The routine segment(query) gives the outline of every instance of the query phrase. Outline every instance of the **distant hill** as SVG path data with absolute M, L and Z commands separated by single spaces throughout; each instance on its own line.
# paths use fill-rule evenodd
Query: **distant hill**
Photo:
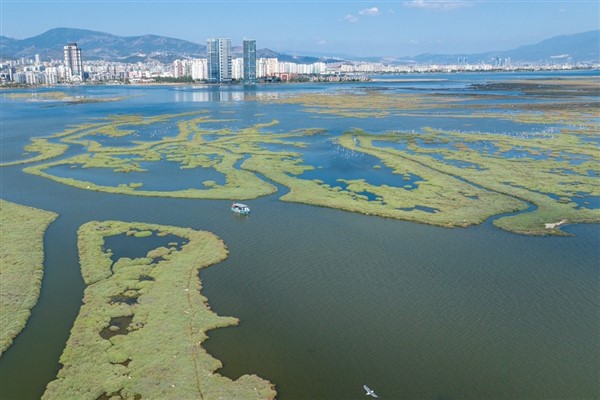
M 155 35 L 147 35 L 126 37 L 82 29 L 56 28 L 34 37 L 21 40 L 0 36 L 0 54 L 5 58 L 30 58 L 39 53 L 43 59 L 63 59 L 63 46 L 71 42 L 76 42 L 83 51 L 84 60 L 106 60 L 126 62 L 148 61 L 153 60 L 165 63 L 169 63 L 178 58 L 195 57 L 206 57 L 206 45 Z M 553 37 L 536 44 L 523 46 L 512 50 L 496 51 L 474 54 L 422 54 L 415 57 L 381 58 L 375 57 L 361 58 L 348 56 L 346 59 L 388 63 L 455 64 L 459 57 L 468 59 L 468 63 L 489 62 L 497 58 L 510 58 L 514 62 L 535 62 L 539 63 L 572 61 L 577 62 L 600 62 L 600 29 L 583 33 Z M 257 49 L 257 57 L 275 57 L 282 61 L 301 63 L 311 63 L 319 61 L 340 61 L 340 59 L 289 55 L 268 49 Z M 232 51 L 234 57 L 242 57 L 242 46 L 233 46 Z
M 62 28 L 55 28 L 37 36 L 21 40 L 0 36 L 0 52 L 4 58 L 31 58 L 36 54 L 40 54 L 43 59 L 55 59 L 59 60 L 63 58 L 63 46 L 74 41 L 82 49 L 84 60 L 106 60 L 126 62 L 132 62 L 155 60 L 165 63 L 169 63 L 178 58 L 193 57 L 206 57 L 206 46 L 183 40 L 155 35 L 149 35 L 125 37 L 106 33 L 82 29 Z M 257 57 L 275 57 L 283 61 L 291 61 L 299 63 L 312 63 L 320 60 L 315 57 L 296 57 L 266 49 L 257 49 Z M 233 56 L 242 56 L 242 46 L 237 46 L 232 49 Z
M 544 40 L 536 44 L 522 46 L 515 49 L 503 51 L 493 51 L 475 54 L 423 54 L 415 57 L 411 60 L 417 63 L 437 63 L 441 64 L 456 63 L 459 57 L 466 57 L 470 63 L 483 62 L 489 62 L 497 57 L 503 58 L 509 58 L 514 62 L 530 62 L 534 63 L 563 62 L 569 59 L 575 62 L 600 62 L 600 30 L 586 32 L 576 34 L 557 36 Z
M 4 57 L 18 58 L 23 57 L 31 57 L 35 54 L 39 54 L 45 59 L 63 59 L 63 46 L 71 42 L 75 42 L 83 49 L 84 59 L 89 60 L 102 60 L 125 61 L 135 58 L 143 60 L 154 59 L 161 61 L 166 61 L 171 57 L 184 55 L 199 56 L 205 52 L 205 46 L 182 40 L 153 35 L 123 37 L 101 32 L 80 29 L 56 28 L 34 37 L 20 40 L 1 38 L 0 48 Z

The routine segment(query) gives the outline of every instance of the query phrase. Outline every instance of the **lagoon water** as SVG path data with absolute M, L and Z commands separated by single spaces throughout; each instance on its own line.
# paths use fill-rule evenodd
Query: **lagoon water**
M 60 217 L 50 225 L 45 238 L 45 273 L 41 296 L 25 329 L 0 359 L 1 399 L 39 398 L 60 367 L 59 359 L 80 306 L 84 287 L 77 258 L 76 231 L 87 221 L 116 219 L 189 227 L 213 232 L 224 240 L 230 250 L 228 260 L 200 271 L 204 294 L 217 314 L 239 317 L 240 326 L 211 331 L 204 347 L 225 365 L 219 372 L 232 378 L 254 373 L 276 384 L 279 399 L 364 399 L 363 383 L 372 388 L 382 399 L 593 398 L 600 396 L 600 313 L 600 236 L 597 224 L 565 228 L 574 237 L 528 237 L 504 232 L 487 223 L 466 229 L 447 229 L 279 201 L 286 188 L 273 195 L 246 202 L 254 212 L 247 218 L 229 212 L 230 201 L 194 200 L 127 196 L 82 190 L 23 173 L 21 167 L 0 168 L 2 199 L 57 212 Z M 1 161 L 18 160 L 29 138 L 59 132 L 66 127 L 111 114 L 162 114 L 204 109 L 218 118 L 236 120 L 222 123 L 234 128 L 279 119 L 280 124 L 264 129 L 273 135 L 297 128 L 327 128 L 331 137 L 355 126 L 374 132 L 390 129 L 416 129 L 426 126 L 447 128 L 445 117 L 424 121 L 404 118 L 385 120 L 316 117 L 309 120 L 299 106 L 263 103 L 256 98 L 286 96 L 302 91 L 317 92 L 381 87 L 397 91 L 464 90 L 470 82 L 507 78 L 500 74 L 441 76 L 444 81 L 334 85 L 271 85 L 251 87 L 73 87 L 60 90 L 99 96 L 132 96 L 120 102 L 68 106 L 3 99 Z M 487 120 L 451 120 L 452 130 L 467 124 L 497 129 Z M 322 161 L 326 167 L 362 168 L 360 163 L 339 164 L 333 158 Z M 149 175 L 159 191 L 169 183 L 166 176 Z M 501 128 L 525 131 L 544 128 L 510 123 Z M 314 149 L 327 147 L 320 137 L 313 138 Z M 132 238 L 125 238 L 127 251 L 131 251 Z M 173 135 L 168 127 L 160 126 L 165 135 Z

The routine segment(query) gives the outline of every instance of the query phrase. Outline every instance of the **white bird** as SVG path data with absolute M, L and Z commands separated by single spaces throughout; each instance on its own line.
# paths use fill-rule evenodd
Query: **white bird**
M 374 392 L 374 391 L 370 389 L 367 385 L 363 385 L 363 387 L 366 391 L 366 395 L 368 395 L 376 398 L 378 397 Z

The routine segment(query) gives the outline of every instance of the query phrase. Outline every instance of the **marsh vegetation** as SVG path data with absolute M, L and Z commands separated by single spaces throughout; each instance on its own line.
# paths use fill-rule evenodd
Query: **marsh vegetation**
M 337 118 L 349 121 L 343 133 L 334 133 L 321 126 L 308 126 L 298 129 L 281 129 L 277 114 L 267 114 L 263 121 L 249 125 L 230 110 L 221 111 L 227 118 L 215 118 L 206 111 L 146 116 L 120 115 L 73 127 L 51 136 L 33 139 L 27 150 L 35 154 L 32 158 L 17 163 L 48 161 L 27 167 L 24 171 L 84 189 L 133 195 L 215 199 L 251 199 L 275 193 L 276 189 L 266 178 L 290 189 L 280 200 L 335 208 L 356 212 L 448 227 L 461 227 L 478 224 L 494 216 L 522 211 L 493 221 L 496 226 L 510 231 L 531 234 L 563 234 L 559 224 L 548 229 L 548 225 L 565 219 L 568 224 L 600 222 L 600 191 L 597 147 L 599 122 L 595 117 L 599 102 L 588 95 L 597 83 L 592 79 L 571 81 L 508 82 L 485 86 L 486 92 L 476 86 L 462 93 L 406 93 L 365 88 L 331 93 L 300 93 L 277 98 L 260 98 L 260 104 L 291 107 L 312 118 Z M 407 118 L 434 121 L 438 119 L 475 122 L 483 120 L 485 126 L 519 126 L 522 131 L 506 131 L 475 129 L 440 129 L 425 125 L 413 130 L 391 129 L 383 130 L 353 129 L 350 121 L 385 121 L 388 127 Z M 67 146 L 80 149 L 75 156 L 63 157 Z M 368 157 L 370 162 L 351 162 L 344 166 L 342 161 Z M 336 159 L 337 167 L 328 171 L 326 159 Z
M 0 199 L 0 345 L 0 355 L 5 352 L 15 338 L 24 327 L 30 315 L 30 311 L 37 303 L 42 283 L 44 254 L 43 241 L 45 231 L 49 224 L 58 216 L 54 213 L 16 204 Z
M 239 321 L 232 317 L 222 317 L 213 312 L 200 292 L 199 270 L 227 258 L 227 250 L 223 242 L 212 233 L 182 228 L 147 224 L 112 221 L 94 222 L 86 224 L 79 229 L 78 237 L 81 271 L 87 286 L 84 295 L 83 303 L 60 361 L 62 366 L 56 379 L 49 384 L 43 398 L 114 399 L 137 399 L 146 398 L 179 399 L 189 398 L 212 399 L 224 398 L 273 399 L 276 393 L 272 384 L 254 375 L 245 375 L 234 381 L 215 373 L 222 363 L 207 354 L 202 346 L 208 330 L 235 325 Z M 167 236 L 168 243 L 135 258 L 121 257 L 105 246 L 105 240 L 116 235 L 128 235 L 134 240 Z

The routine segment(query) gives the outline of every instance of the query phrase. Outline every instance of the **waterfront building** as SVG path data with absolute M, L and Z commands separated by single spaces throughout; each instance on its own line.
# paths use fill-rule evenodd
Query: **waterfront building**
M 184 66 L 184 62 L 178 59 L 173 62 L 173 77 L 175 78 L 179 78 L 184 77 L 184 70 L 185 70 Z
M 257 77 L 256 70 L 256 40 L 243 39 L 243 78 L 245 82 L 255 82 Z
M 237 80 L 244 78 L 245 65 L 244 62 L 245 60 L 242 58 L 235 58 L 233 59 L 232 60 L 232 79 Z
M 208 80 L 208 70 L 207 59 L 194 59 L 192 63 L 191 75 L 193 80 Z
M 208 76 L 207 78 L 209 82 L 215 82 L 215 83 L 219 81 L 219 64 L 218 47 L 218 43 L 217 39 L 210 38 L 206 40 L 207 62 L 207 68 Z
M 231 40 L 226 38 L 218 38 L 220 39 L 209 38 L 207 41 L 207 52 L 208 74 L 208 78 L 209 82 L 226 82 L 231 81 L 232 77 L 231 67 L 232 69 L 231 46 Z
M 64 64 L 67 71 L 67 78 L 70 82 L 83 81 L 84 76 L 83 73 L 83 66 L 82 62 L 81 49 L 77 47 L 77 43 L 70 43 L 64 47 Z
M 219 38 L 219 74 L 220 82 L 226 82 L 231 81 L 232 77 L 231 68 L 232 68 L 231 45 L 231 39 L 225 39 Z

